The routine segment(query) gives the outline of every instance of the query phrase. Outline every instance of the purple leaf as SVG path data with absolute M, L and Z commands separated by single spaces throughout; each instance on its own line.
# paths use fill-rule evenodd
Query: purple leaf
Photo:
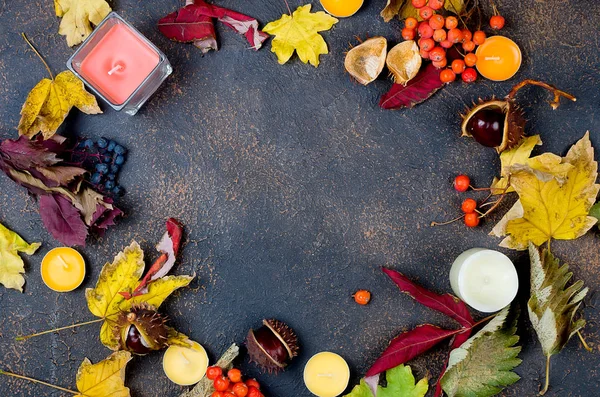
M 427 99 L 445 85 L 440 79 L 440 70 L 429 63 L 405 86 L 401 84 L 394 84 L 389 92 L 382 96 L 379 104 L 381 108 L 388 109 L 399 109 L 407 107 L 411 108 Z
M 78 245 L 85 246 L 85 241 L 88 234 L 87 228 L 81 217 L 79 211 L 73 206 L 71 202 L 58 194 L 41 196 L 39 200 L 40 212 L 41 218 L 47 230 L 52 234 L 55 239 L 68 246 Z

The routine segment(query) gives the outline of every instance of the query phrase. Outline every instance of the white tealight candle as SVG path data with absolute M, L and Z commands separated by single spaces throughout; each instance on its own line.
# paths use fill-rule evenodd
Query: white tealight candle
M 497 251 L 480 248 L 474 248 L 464 252 L 455 259 L 450 272 L 450 280 L 452 288 L 456 295 L 470 306 L 479 311 L 489 313 L 499 311 L 513 301 L 517 294 L 519 284 L 518 275 L 512 261 L 505 255 Z

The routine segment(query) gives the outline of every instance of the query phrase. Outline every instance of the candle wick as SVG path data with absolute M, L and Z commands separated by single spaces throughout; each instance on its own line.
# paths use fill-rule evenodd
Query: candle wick
M 67 269 L 69 268 L 69 266 L 67 262 L 65 261 L 61 255 L 57 255 L 58 259 L 62 262 L 64 268 Z
M 124 68 L 121 65 L 117 65 L 114 67 L 109 71 L 108 70 L 108 75 L 111 75 L 118 71 L 122 70 Z
M 320 377 L 333 378 L 333 374 L 329 373 L 323 374 L 324 373 L 319 373 L 318 372 L 317 377 Z

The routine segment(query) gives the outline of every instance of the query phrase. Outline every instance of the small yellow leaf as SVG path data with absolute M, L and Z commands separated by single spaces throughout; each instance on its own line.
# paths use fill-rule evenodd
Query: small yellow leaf
M 130 397 L 130 389 L 124 386 L 125 378 L 125 369 L 127 364 L 132 358 L 131 353 L 124 351 L 120 351 L 113 354 L 104 360 L 96 364 L 92 364 L 87 358 L 83 361 L 78 371 L 76 378 L 77 389 L 81 392 L 76 396 L 87 397 Z
M 81 43 L 86 39 L 93 30 L 91 24 L 97 25 L 111 12 L 111 8 L 105 0 L 55 0 L 55 7 L 57 16 L 63 17 L 59 27 L 59 34 L 66 36 L 67 40 L 67 44 L 71 47 Z
M 35 243 L 29 244 L 17 234 L 0 224 L 0 283 L 7 288 L 15 289 L 22 292 L 22 288 L 25 282 L 22 275 L 25 271 L 23 261 L 17 253 L 22 252 L 31 255 L 40 247 L 40 243 Z
M 526 164 L 535 146 L 543 144 L 539 135 L 524 138 L 518 146 L 504 152 L 500 155 L 501 167 L 501 179 L 495 179 L 490 188 L 497 189 L 499 190 L 494 193 L 501 193 L 500 189 L 505 189 L 507 184 L 507 177 L 511 167 L 516 164 Z M 514 189 L 510 188 L 506 191 L 508 192 L 514 191 Z
M 381 12 L 380 16 L 381 15 L 385 22 L 389 22 L 391 20 L 396 16 L 397 16 L 404 4 L 408 0 L 387 0 L 387 3 L 385 7 Z
M 562 160 L 561 166 L 569 169 L 565 178 L 559 178 L 551 174 L 545 174 L 528 166 L 516 165 L 511 168 L 511 184 L 519 195 L 519 200 L 494 229 L 492 233 L 498 237 L 508 235 L 501 244 L 504 247 L 521 250 L 527 249 L 530 242 L 538 246 L 551 239 L 572 240 L 582 236 L 597 223 L 597 219 L 588 215 L 600 189 L 600 185 L 596 184 L 598 164 L 594 159 L 594 152 L 588 133 L 573 146 Z
M 157 309 L 161 306 L 165 299 L 169 297 L 175 290 L 187 286 L 195 278 L 191 276 L 167 276 L 151 282 L 148 286 L 148 292 L 142 295 L 136 296 L 128 300 L 123 301 L 120 306 L 121 311 L 129 311 L 133 305 L 137 305 L 145 303 L 151 305 Z
M 75 106 L 81 111 L 87 114 L 95 114 L 102 113 L 94 96 L 86 91 L 82 82 L 70 71 L 65 71 L 57 75 L 54 80 L 46 79 L 41 80 L 30 92 L 21 110 L 21 119 L 18 126 L 19 134 L 32 138 L 41 131 L 45 139 L 52 137 L 63 122 L 71 109 Z
M 311 3 L 298 8 L 291 16 L 286 14 L 278 20 L 271 22 L 264 27 L 262 31 L 276 36 L 272 42 L 272 51 L 277 55 L 279 64 L 285 64 L 291 57 L 296 50 L 300 59 L 304 63 L 309 63 L 316 67 L 319 65 L 319 56 L 322 54 L 328 54 L 328 48 L 326 42 L 318 32 L 329 30 L 339 20 L 321 11 L 311 14 Z
M 458 15 L 459 15 L 464 11 L 465 5 L 465 0 L 446 0 L 444 6 L 445 9 L 449 11 Z

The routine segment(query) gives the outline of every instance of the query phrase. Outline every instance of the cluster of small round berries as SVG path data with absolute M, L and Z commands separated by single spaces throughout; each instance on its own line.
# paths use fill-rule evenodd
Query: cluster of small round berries
M 85 139 L 80 141 L 72 152 L 71 158 L 71 162 L 79 164 L 89 172 L 87 180 L 94 188 L 100 192 L 114 196 L 120 196 L 124 194 L 124 190 L 121 186 L 117 185 L 117 178 L 119 173 L 127 158 L 127 149 L 115 141 L 104 138 L 100 138 L 95 141 L 91 139 Z
M 223 369 L 217 366 L 212 366 L 207 369 L 206 377 L 213 382 L 213 386 L 215 390 L 210 397 L 264 397 L 260 390 L 260 384 L 254 379 L 249 379 L 243 382 L 241 370 L 234 368 L 229 370 L 224 377 Z
M 461 209 L 464 214 L 464 222 L 467 227 L 477 227 L 480 222 L 481 214 L 477 210 L 478 205 L 476 201 L 471 198 L 467 198 L 462 202 Z M 466 192 L 470 187 L 470 178 L 466 175 L 460 175 L 455 178 L 454 183 L 454 187 L 457 191 L 462 192 Z
M 477 46 L 482 45 L 486 39 L 486 34 L 481 30 L 472 32 L 467 28 L 459 28 L 459 19 L 453 15 L 445 17 L 436 11 L 443 9 L 446 0 L 411 0 L 414 7 L 418 10 L 419 16 L 423 21 L 419 22 L 416 18 L 410 17 L 405 20 L 405 26 L 402 30 L 402 37 L 406 40 L 413 40 L 419 35 L 418 44 L 422 58 L 431 60 L 434 66 L 442 70 L 439 77 L 443 83 L 449 83 L 455 80 L 457 75 L 461 75 L 462 80 L 467 83 L 473 82 L 477 79 L 478 73 L 473 67 L 477 62 L 477 57 L 474 52 Z M 447 49 L 460 45 L 465 54 L 462 59 L 455 59 L 448 66 Z M 490 26 L 494 29 L 503 29 L 505 22 L 504 17 L 497 14 L 490 19 Z

